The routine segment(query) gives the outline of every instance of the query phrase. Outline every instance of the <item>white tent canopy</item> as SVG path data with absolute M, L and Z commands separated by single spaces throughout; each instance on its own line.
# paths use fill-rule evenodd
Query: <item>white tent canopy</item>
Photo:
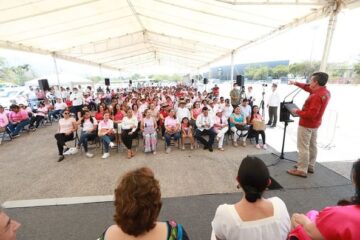
M 133 68 L 157 65 L 176 65 L 189 70 L 198 69 L 244 48 L 302 24 L 328 16 L 344 7 L 351 8 L 359 6 L 358 0 L 221 0 L 62 0 L 58 1 L 48 0 L 2 0 L 0 4 L 0 47 L 17 49 L 45 54 L 50 54 L 57 58 L 119 70 L 129 70 Z
M 92 83 L 92 81 L 88 79 L 80 77 L 75 75 L 67 74 L 60 74 L 58 75 L 61 86 L 74 86 L 80 84 L 80 85 L 84 84 L 91 85 Z M 58 79 L 55 73 L 51 75 L 43 76 L 39 78 L 34 79 L 26 82 L 25 83 L 26 86 L 38 86 L 38 80 L 43 79 L 47 79 L 50 86 L 54 86 L 59 85 L 58 83 Z

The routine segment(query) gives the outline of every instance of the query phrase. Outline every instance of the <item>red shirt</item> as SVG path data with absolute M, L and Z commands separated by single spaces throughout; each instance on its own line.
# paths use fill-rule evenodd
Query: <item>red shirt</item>
M 72 105 L 72 101 L 70 100 L 66 100 L 65 102 L 68 107 L 71 107 Z
M 116 121 L 122 121 L 122 120 L 124 116 L 122 112 L 120 111 L 119 110 L 115 116 L 114 114 L 113 120 Z
M 296 111 L 300 118 L 299 125 L 308 128 L 317 128 L 321 125 L 322 117 L 330 99 L 330 93 L 325 86 L 321 87 L 316 90 L 310 90 L 309 84 L 297 83 L 295 85 L 310 93 L 309 97 L 308 97 L 303 106 L 302 110 Z
M 103 114 L 105 114 L 101 112 L 97 112 L 95 115 L 95 119 L 98 121 L 104 120 L 103 119 Z
M 160 119 L 159 121 L 159 125 L 162 126 L 163 126 L 165 119 L 168 115 L 168 111 L 161 109 L 159 114 L 163 116 L 164 120 Z

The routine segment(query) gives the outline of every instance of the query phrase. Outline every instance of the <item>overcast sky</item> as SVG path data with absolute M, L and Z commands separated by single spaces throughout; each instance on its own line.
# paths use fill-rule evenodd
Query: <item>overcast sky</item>
M 321 60 L 328 24 L 328 18 L 305 25 L 301 26 L 286 33 L 271 39 L 261 44 L 258 44 L 238 52 L 235 59 L 235 63 L 248 63 L 278 60 L 290 60 L 290 62 L 302 61 L 306 60 L 311 61 Z M 347 10 L 342 11 L 339 15 L 329 58 L 329 62 L 352 62 L 356 60 L 360 60 L 360 8 L 351 11 Z M 26 63 L 31 64 L 37 75 L 42 76 L 54 73 L 54 63 L 52 57 L 48 56 L 3 49 L 0 49 L 0 56 L 5 57 L 10 65 L 17 65 Z M 58 60 L 59 71 L 63 73 L 69 73 L 84 76 L 100 75 L 99 68 Z M 146 74 L 151 72 L 156 73 L 172 73 L 180 71 L 177 67 L 172 68 L 157 66 L 150 69 L 141 69 L 141 73 Z M 101 75 L 112 77 L 121 75 L 120 73 L 103 69 Z M 211 66 L 230 64 L 230 57 L 211 65 Z

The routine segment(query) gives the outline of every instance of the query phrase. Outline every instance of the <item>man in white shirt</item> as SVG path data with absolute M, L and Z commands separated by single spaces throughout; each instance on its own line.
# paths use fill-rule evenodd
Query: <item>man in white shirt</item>
M 191 119 L 191 115 L 189 109 L 185 107 L 186 103 L 184 100 L 180 100 L 179 105 L 176 112 L 176 116 L 179 123 L 181 123 L 182 119 L 185 117 L 186 117 L 190 120 Z
M 51 116 L 56 119 L 58 119 L 60 114 L 64 111 L 67 107 L 66 103 L 63 102 L 61 98 L 57 98 L 57 102 L 54 105 L 54 110 L 55 111 L 51 112 Z
M 196 120 L 196 124 L 197 128 L 195 134 L 195 138 L 199 141 L 204 145 L 204 150 L 208 149 L 211 152 L 213 152 L 213 145 L 216 134 L 213 128 L 215 120 L 214 117 L 209 114 L 209 110 L 207 107 L 203 107 L 202 112 L 197 118 Z M 209 140 L 207 141 L 201 136 L 204 135 L 209 135 Z
M 270 94 L 267 106 L 269 109 L 269 120 L 267 124 L 268 126 L 269 124 L 272 128 L 275 127 L 276 127 L 277 119 L 277 115 L 278 107 L 280 104 L 280 97 L 277 91 L 277 84 L 274 83 L 272 86 L 272 93 Z

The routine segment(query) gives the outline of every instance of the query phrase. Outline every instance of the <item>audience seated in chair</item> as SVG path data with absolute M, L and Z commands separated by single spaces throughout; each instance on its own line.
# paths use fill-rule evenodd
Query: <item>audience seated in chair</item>
M 60 162 L 64 160 L 64 152 L 68 151 L 70 149 L 66 146 L 66 142 L 74 139 L 74 134 L 77 129 L 77 127 L 76 120 L 72 117 L 70 117 L 70 113 L 69 109 L 65 109 L 63 113 L 64 118 L 60 119 L 58 124 L 59 124 L 57 133 L 55 134 L 55 138 L 56 138 L 59 156 L 58 162 Z
M 22 131 L 25 126 L 29 125 L 30 121 L 29 115 L 27 111 L 21 108 L 17 105 L 12 105 L 11 104 L 10 109 L 11 110 L 8 116 L 9 120 L 9 124 L 8 127 L 11 132 L 11 136 L 14 137 L 20 136 L 19 135 L 20 131 Z
M 266 126 L 263 118 L 259 113 L 259 109 L 257 105 L 254 105 L 252 108 L 252 113 L 250 118 L 250 122 L 251 127 L 249 131 L 249 136 L 251 131 L 251 135 L 255 136 L 256 146 L 256 148 L 260 149 L 261 147 L 259 144 L 259 135 L 263 136 L 262 137 L 262 141 L 263 145 L 262 144 L 263 149 L 267 149 L 266 140 L 265 130 L 265 126 Z
M 208 149 L 211 152 L 213 152 L 213 145 L 215 138 L 216 134 L 214 130 L 214 123 L 215 121 L 214 116 L 210 115 L 208 107 L 203 107 L 202 109 L 202 113 L 197 117 L 196 124 L 197 128 L 195 132 L 195 138 L 199 141 L 204 145 L 204 150 Z M 209 141 L 205 140 L 202 136 L 204 135 L 208 135 L 209 137 Z
M 250 239 L 273 240 L 286 240 L 290 229 L 290 218 L 285 204 L 280 198 L 276 197 L 267 199 L 263 197 L 265 190 L 271 183 L 269 172 L 263 161 L 256 157 L 248 157 L 242 159 L 236 179 L 238 183 L 238 188 L 241 187 L 244 193 L 240 201 L 232 205 L 224 204 L 219 206 L 216 211 L 212 224 L 213 233 L 211 240 L 229 240 Z
M 248 131 L 246 119 L 241 113 L 240 107 L 238 106 L 234 109 L 234 113 L 231 114 L 229 120 L 230 118 L 230 128 L 233 133 L 233 144 L 236 148 L 238 146 L 237 141 L 240 138 L 242 141 L 242 146 L 246 147 L 246 139 Z
M 98 240 L 138 239 L 157 240 L 161 239 L 172 240 L 189 240 L 188 236 L 182 225 L 172 221 L 160 222 L 158 219 L 162 205 L 160 187 L 159 181 L 154 177 L 154 173 L 148 168 L 139 168 L 125 174 L 121 179 L 119 184 L 115 190 L 115 213 L 114 218 L 115 224 L 109 227 Z
M 91 115 L 90 111 L 86 110 L 86 112 L 85 110 L 82 117 L 81 117 L 77 123 L 81 127 L 81 131 L 79 143 L 78 148 L 82 148 L 80 147 L 83 146 L 85 154 L 88 157 L 93 157 L 93 154 L 88 151 L 88 141 L 90 140 L 94 140 L 97 136 L 97 128 L 98 124 L 97 120 L 93 117 Z
M 153 152 L 153 154 L 156 154 L 157 140 L 157 131 L 156 133 L 157 125 L 156 121 L 151 115 L 152 111 L 149 109 L 145 109 L 144 112 L 144 116 L 141 122 L 140 127 L 141 130 L 143 134 L 144 142 L 144 153 Z
M 110 118 L 110 114 L 107 112 L 105 112 L 103 118 L 104 119 L 100 121 L 98 125 L 98 135 L 100 138 L 102 142 L 103 146 L 103 150 L 104 152 L 102 156 L 102 159 L 106 159 L 106 158 L 110 157 L 110 152 L 109 154 L 110 147 L 114 147 L 116 145 L 112 142 L 115 138 L 114 124 L 112 120 Z
M 181 130 L 182 146 L 182 150 L 185 150 L 185 143 L 186 139 L 189 139 L 191 145 L 190 148 L 192 150 L 194 149 L 194 145 L 195 143 L 193 135 L 193 129 L 192 125 L 191 125 L 188 117 L 184 117 L 181 122 Z
M 46 105 L 44 103 L 40 102 L 36 111 L 31 118 L 29 126 L 29 129 L 34 130 L 36 130 L 39 126 L 42 121 L 44 121 L 45 117 L 48 113 L 48 108 L 44 106 Z M 34 125 L 35 123 L 35 127 Z
M 180 133 L 181 129 L 180 127 L 180 123 L 175 117 L 175 111 L 174 109 L 170 109 L 168 115 L 165 120 L 164 127 L 165 125 L 165 135 L 166 149 L 166 153 L 170 153 L 171 151 L 171 145 L 170 147 L 171 140 L 173 137 L 174 141 L 178 141 L 180 138 Z
M 129 159 L 136 155 L 135 154 L 135 153 L 132 149 L 132 143 L 133 139 L 137 137 L 138 131 L 138 122 L 137 118 L 133 113 L 133 111 L 130 107 L 127 112 L 127 114 L 123 119 L 122 123 L 121 124 L 121 137 L 122 141 L 126 147 L 127 149 L 127 156 Z
M 223 115 L 222 109 L 218 109 L 218 111 L 216 114 L 214 128 L 215 133 L 217 134 L 216 137 L 216 138 L 218 142 L 218 148 L 220 151 L 224 151 L 223 145 L 224 141 L 225 135 L 228 131 L 228 121 L 226 117 L 224 116 Z

